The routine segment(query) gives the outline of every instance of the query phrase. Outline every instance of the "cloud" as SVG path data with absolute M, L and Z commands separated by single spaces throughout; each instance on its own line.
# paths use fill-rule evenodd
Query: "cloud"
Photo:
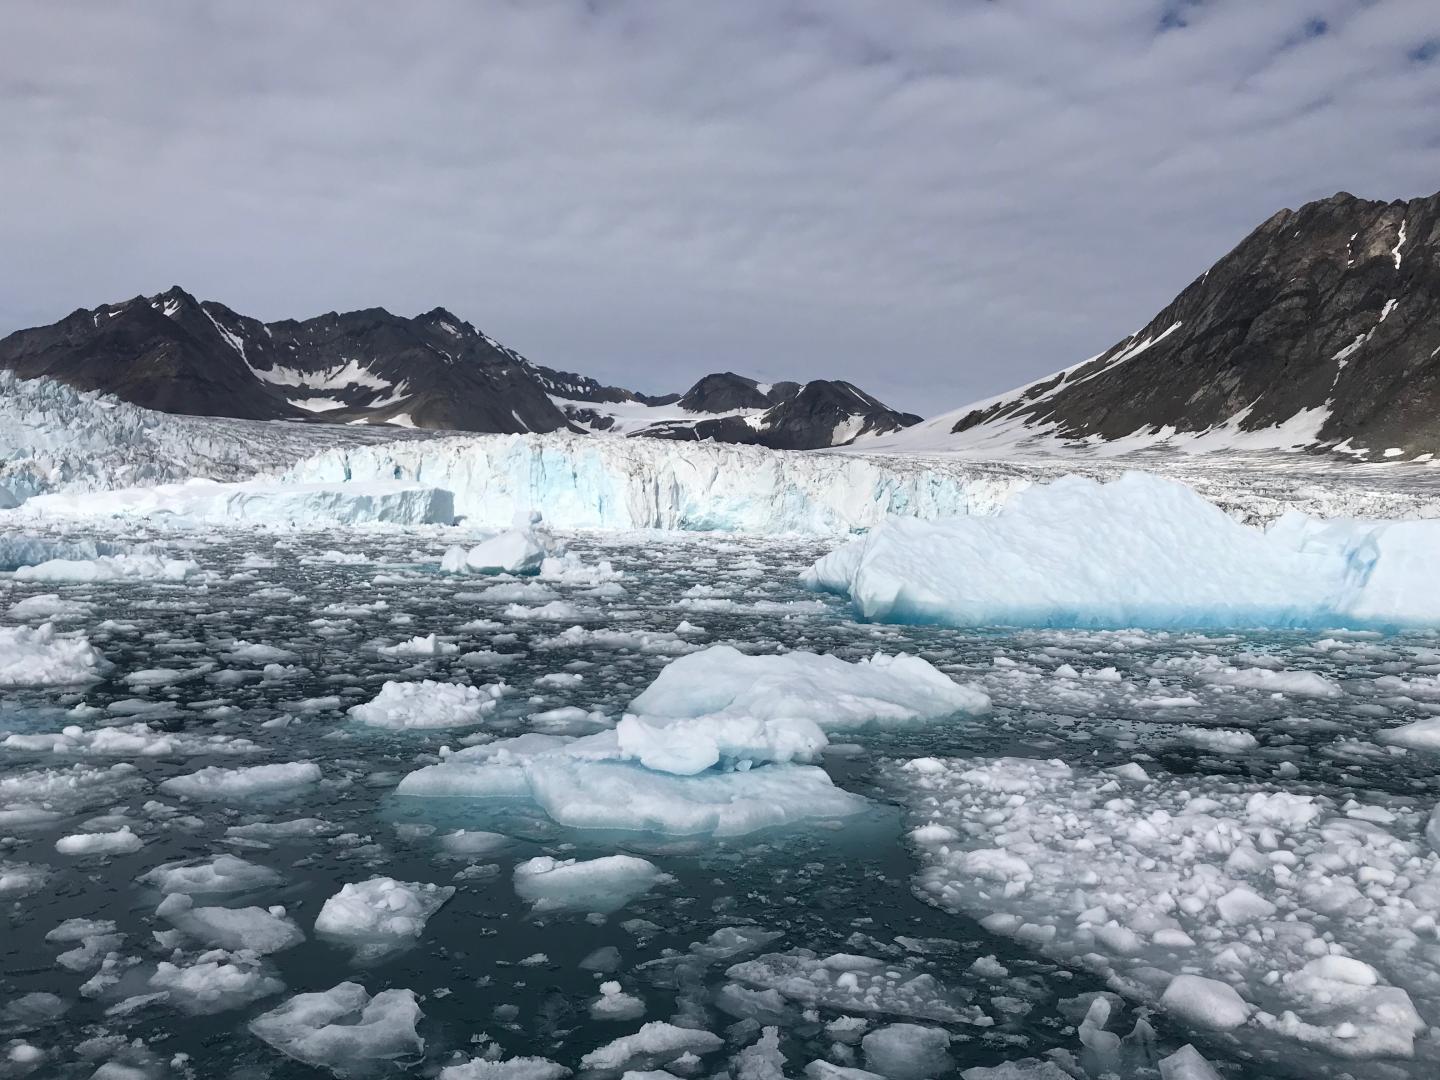
M 844 376 L 901 405 L 931 414 L 1076 361 L 1130 332 L 1273 211 L 1342 189 L 1380 199 L 1431 193 L 1440 181 L 1440 8 L 1430 0 L 1109 0 L 1102 5 L 1043 0 L 733 0 L 720 4 L 658 4 L 646 0 L 257 4 L 194 2 L 56 4 L 18 0 L 0 42 L 0 289 L 0 332 L 173 283 L 268 319 L 378 304 L 409 314 L 443 303 L 539 361 L 650 390 L 679 389 L 703 372 L 730 367 L 766 378 Z

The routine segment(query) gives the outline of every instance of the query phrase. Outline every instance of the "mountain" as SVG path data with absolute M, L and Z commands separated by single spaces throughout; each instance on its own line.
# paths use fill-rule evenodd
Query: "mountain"
M 764 388 L 764 400 L 775 402 L 767 408 L 736 406 L 741 411 L 707 419 L 658 422 L 644 433 L 652 437 L 685 440 L 712 439 L 716 441 L 760 445 L 773 449 L 802 450 L 846 445 L 861 437 L 890 434 L 920 422 L 920 417 L 895 411 L 846 381 L 816 380 L 805 384 L 779 383 Z M 731 399 L 725 394 L 702 389 L 703 379 L 682 400 L 705 400 L 715 404 Z
M 408 319 L 379 308 L 264 323 L 214 301 L 200 301 L 178 286 L 157 295 L 77 311 L 53 325 L 20 331 L 0 341 L 0 367 L 25 379 L 47 377 L 78 389 L 108 392 L 129 403 L 171 413 L 264 420 L 301 420 L 490 433 L 572 431 L 672 438 L 706 438 L 808 449 L 834 445 L 830 440 L 875 431 L 889 432 L 919 419 L 894 411 L 845 383 L 761 384 L 729 372 L 705 377 L 684 394 L 647 395 L 533 363 L 442 307 Z
M 924 423 L 874 448 L 1008 451 L 1086 446 L 1097 452 L 1169 446 L 1181 449 L 1309 449 L 1380 459 L 1423 458 L 1440 451 L 1440 195 L 1386 203 L 1341 194 L 1272 216 L 1182 292 L 1148 324 L 1096 357 L 1010 392 Z

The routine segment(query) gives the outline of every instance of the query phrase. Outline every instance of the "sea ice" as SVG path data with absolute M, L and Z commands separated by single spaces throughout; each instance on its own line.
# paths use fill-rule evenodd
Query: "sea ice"
M 195 907 L 185 894 L 172 894 L 157 909 L 157 913 L 193 939 L 206 947 L 230 950 L 244 950 L 260 955 L 282 951 L 300 944 L 305 936 L 297 924 L 281 908 L 267 909 L 254 906 L 237 908 L 210 906 Z
M 388 989 L 371 997 L 361 985 L 344 981 L 326 992 L 297 994 L 249 1024 L 252 1033 L 286 1055 L 313 1066 L 327 1068 L 339 1077 L 374 1067 L 377 1063 L 421 1054 L 425 1046 L 415 1027 L 423 1017 L 414 993 L 407 989 Z
M 55 844 L 56 851 L 62 854 L 78 856 L 97 854 L 123 854 L 138 851 L 145 842 L 127 826 L 111 832 L 96 832 L 72 834 L 60 838 Z
M 229 769 L 215 766 L 210 766 L 189 774 L 173 777 L 160 783 L 159 789 L 169 794 L 205 801 L 226 801 L 266 796 L 314 783 L 320 779 L 321 771 L 318 765 L 306 762 L 262 765 Z
M 1440 1008 L 1440 997 L 1422 941 L 1432 934 L 1434 897 L 1440 896 L 1440 858 L 1425 841 L 1426 815 L 1416 811 L 1358 818 L 1316 796 L 1188 775 L 1152 775 L 1144 788 L 1120 789 L 1106 770 L 1035 759 L 919 759 L 890 768 L 890 776 L 924 826 L 910 833 L 924 861 L 917 890 L 941 907 L 973 914 L 990 931 L 1102 974 L 1112 987 L 1142 1001 L 1157 1003 L 1177 1019 L 1196 1028 L 1223 1029 L 1255 1042 L 1281 1035 L 1346 1058 L 1409 1057 L 1425 1023 L 1417 1009 Z
M 918 656 L 880 654 L 852 665 L 832 655 L 798 652 L 781 655 L 748 655 L 728 645 L 717 645 L 675 660 L 630 704 L 630 714 L 616 728 L 621 752 L 653 770 L 693 775 L 722 762 L 812 760 L 827 741 L 824 732 L 873 725 L 897 725 L 964 712 L 983 712 L 990 702 L 981 692 L 958 684 Z
M 644 1025 L 634 1034 L 621 1037 L 583 1056 L 581 1066 L 586 1069 L 607 1070 L 652 1069 L 665 1065 L 685 1054 L 702 1055 L 718 1050 L 724 1043 L 718 1036 L 708 1031 L 681 1027 L 662 1021 L 653 1021 Z
M 36 628 L 20 627 L 0 627 L 0 687 L 27 687 L 77 685 L 99 680 L 114 667 L 91 644 L 84 635 L 58 633 L 53 623 L 45 623 Z
M 501 574 L 537 574 L 549 551 L 545 537 L 528 528 L 517 528 L 500 533 L 466 550 L 458 545 L 448 549 L 441 561 L 441 570 L 450 573 Z
M 140 882 L 156 887 L 162 894 L 216 894 L 250 892 L 272 887 L 280 883 L 282 879 L 278 872 L 230 854 L 220 854 L 202 859 L 161 864 L 141 876 Z
M 192 1014 L 206 1015 L 244 1006 L 263 997 L 282 992 L 285 984 L 270 973 L 253 953 L 230 953 L 223 950 L 213 950 L 201 954 L 189 963 L 177 964 L 166 961 L 159 962 L 149 981 L 151 987 L 169 993 L 169 1000 L 175 1007 Z
M 535 857 L 518 864 L 514 871 L 514 883 L 517 894 L 533 906 L 536 911 L 573 910 L 601 913 L 614 912 L 657 885 L 673 880 L 648 860 L 628 855 L 613 855 L 589 860 L 558 860 L 548 856 Z
M 16 581 L 58 583 L 89 583 L 138 580 L 176 582 L 185 580 L 200 573 L 200 566 L 192 560 L 169 559 L 157 554 L 121 554 L 90 559 L 55 559 L 18 568 L 14 575 Z
M 431 883 L 405 882 L 382 876 L 355 883 L 346 883 L 339 892 L 326 900 L 315 921 L 315 932 L 344 939 L 358 947 L 377 945 L 386 950 L 417 940 L 430 917 L 456 893 L 454 886 L 439 886 Z
M 893 1080 L 924 1080 L 942 1075 L 954 1066 L 948 1052 L 950 1037 L 944 1029 L 905 1023 L 895 1023 L 880 1028 L 865 1035 L 862 1040 L 866 1063 L 871 1069 Z
M 411 682 L 386 681 L 377 696 L 369 702 L 351 707 L 347 712 L 353 719 L 370 726 L 401 730 L 406 729 L 458 727 L 478 724 L 497 707 L 498 700 L 509 690 L 504 683 L 488 684 L 479 687 L 428 680 Z

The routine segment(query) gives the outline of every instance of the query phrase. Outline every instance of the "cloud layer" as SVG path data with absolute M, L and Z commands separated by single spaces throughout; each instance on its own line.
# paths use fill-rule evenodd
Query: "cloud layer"
M 1440 5 L 1431 0 L 1112 0 L 730 0 L 702 5 L 641 0 L 263 4 L 17 0 L 0 42 L 0 333 L 173 283 L 268 319 L 378 304 L 406 314 L 444 304 L 538 361 L 652 391 L 679 389 L 703 372 L 728 368 L 767 378 L 845 376 L 898 405 L 931 414 L 1082 359 L 1132 330 L 1274 210 L 1345 189 L 1369 198 L 1410 197 L 1440 189 Z

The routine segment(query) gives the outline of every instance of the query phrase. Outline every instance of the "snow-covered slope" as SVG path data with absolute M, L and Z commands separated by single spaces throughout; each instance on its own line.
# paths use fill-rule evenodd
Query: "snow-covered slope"
M 1341 194 L 1272 216 L 1140 329 L 1096 357 L 989 400 L 980 401 L 869 445 L 865 449 L 1005 454 L 1072 451 L 1111 455 L 1160 446 L 1187 452 L 1275 450 L 1334 452 L 1366 460 L 1431 460 L 1440 449 L 1440 319 L 1440 195 L 1385 204 Z

